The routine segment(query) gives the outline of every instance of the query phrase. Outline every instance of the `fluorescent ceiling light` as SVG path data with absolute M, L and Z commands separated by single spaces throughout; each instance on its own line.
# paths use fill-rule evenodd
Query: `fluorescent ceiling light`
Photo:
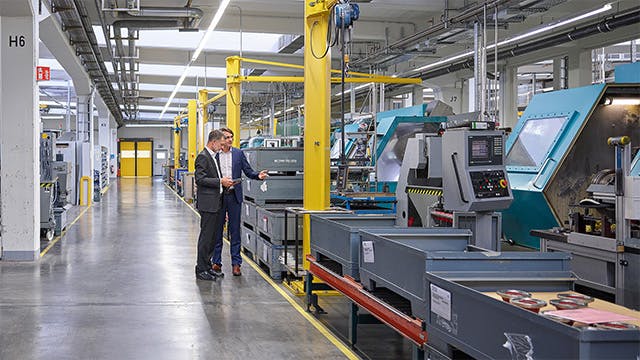
M 611 105 L 640 105 L 640 98 L 613 98 L 611 102 Z
M 562 21 L 539 28 L 518 36 L 498 42 L 498 46 L 502 46 L 508 44 L 546 32 L 554 29 L 560 27 L 579 21 L 612 9 L 612 4 L 606 4 L 600 8 L 584 14 Z M 495 48 L 495 44 L 491 47 Z
M 592 11 L 557 23 L 548 25 L 531 31 L 497 43 L 497 47 L 505 45 L 515 42 L 540 34 L 544 33 L 549 31 L 584 19 L 613 9 L 611 4 L 606 4 L 602 7 Z M 416 72 L 426 70 L 464 58 L 471 56 L 475 52 L 470 51 L 439 61 L 423 66 L 414 70 Z M 496 44 L 488 45 L 486 49 L 495 48 Z
M 367 87 L 370 86 L 371 83 L 367 83 L 354 87 L 356 88 L 352 89 L 356 91 Z M 348 89 L 344 91 L 344 94 L 347 94 L 351 92 L 352 90 L 350 89 Z M 342 94 L 342 92 L 340 92 L 334 95 L 335 96 L 341 96 Z
M 217 25 L 224 13 L 224 12 L 229 4 L 230 0 L 222 0 L 222 1 L 207 30 L 205 34 L 202 38 L 190 61 L 186 66 L 183 73 L 175 87 L 159 117 L 161 120 L 170 105 L 173 99 L 184 81 L 193 62 L 196 61 L 199 55 L 209 39 L 213 31 Z
M 191 59 L 191 61 L 196 61 L 200 54 L 203 49 L 207 43 L 213 32 L 213 31 L 221 19 L 226 9 L 229 4 L 230 0 L 223 0 L 220 5 L 209 26 L 205 34 L 202 38 L 200 42 Z
M 39 117 L 43 120 L 60 120 L 64 119 L 64 116 L 62 115 L 42 115 Z

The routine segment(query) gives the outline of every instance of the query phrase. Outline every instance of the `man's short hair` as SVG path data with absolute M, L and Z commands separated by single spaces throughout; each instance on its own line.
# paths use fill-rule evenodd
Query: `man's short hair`
M 223 132 L 226 132 L 232 135 L 233 137 L 234 133 L 231 129 L 230 129 L 226 127 L 218 129 Z
M 209 134 L 208 139 L 208 143 L 213 141 L 220 140 L 224 139 L 224 135 L 222 131 L 218 130 L 212 130 Z

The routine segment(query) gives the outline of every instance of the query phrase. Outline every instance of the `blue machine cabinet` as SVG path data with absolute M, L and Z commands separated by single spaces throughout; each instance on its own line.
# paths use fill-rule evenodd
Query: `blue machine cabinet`
M 617 105 L 610 100 L 618 98 L 640 98 L 640 84 L 600 84 L 535 95 L 506 142 L 506 162 L 509 179 L 515 200 L 509 209 L 503 211 L 503 228 L 506 237 L 525 247 L 539 248 L 539 240 L 528 233 L 533 229 L 547 229 L 564 225 L 574 205 L 584 198 L 592 177 L 601 170 L 614 168 L 614 152 L 606 143 L 608 137 L 626 135 L 632 137 L 632 144 L 640 144 L 640 105 Z

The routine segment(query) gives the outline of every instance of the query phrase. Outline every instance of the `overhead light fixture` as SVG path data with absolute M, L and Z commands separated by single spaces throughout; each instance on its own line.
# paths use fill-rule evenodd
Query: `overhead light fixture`
M 612 98 L 610 104 L 613 105 L 640 105 L 640 98 Z
M 215 28 L 221 19 L 224 13 L 230 2 L 230 0 L 222 0 L 218 9 L 213 18 L 188 64 L 186 65 L 182 75 L 176 85 L 161 113 L 158 119 L 162 119 L 165 113 L 169 107 L 175 96 L 179 90 L 187 75 L 188 71 L 192 64 L 196 61 L 212 34 Z
M 605 5 L 597 9 L 557 23 L 548 25 L 517 36 L 515 37 L 498 42 L 498 46 L 501 46 L 512 43 L 546 32 L 554 29 L 560 27 L 582 20 L 607 11 L 612 9 L 612 4 L 605 4 Z M 491 46 L 491 47 L 495 47 L 495 44 Z
M 62 115 L 41 115 L 40 118 L 42 120 L 60 120 L 64 119 L 64 116 Z
M 597 9 L 557 23 L 548 25 L 531 31 L 502 41 L 497 43 L 497 46 L 502 46 L 516 42 L 543 33 L 596 15 L 610 10 L 613 8 L 611 4 L 605 4 L 605 5 Z M 460 59 L 468 57 L 474 54 L 473 50 L 458 55 L 423 66 L 414 70 L 416 72 L 427 70 L 438 66 L 453 62 Z M 496 47 L 496 43 L 488 46 L 487 49 Z

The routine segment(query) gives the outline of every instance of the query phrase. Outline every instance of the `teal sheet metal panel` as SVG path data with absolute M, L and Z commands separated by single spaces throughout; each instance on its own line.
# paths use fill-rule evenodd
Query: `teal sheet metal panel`
M 503 210 L 503 227 L 506 237 L 513 240 L 518 244 L 538 248 L 538 239 L 529 235 L 530 229 L 547 229 L 560 225 L 553 215 L 553 211 L 545 201 L 542 193 L 551 178 L 556 171 L 563 157 L 570 149 L 571 144 L 587 120 L 592 109 L 599 100 L 606 84 L 600 84 L 583 87 L 563 90 L 535 95 L 506 142 L 507 168 L 510 185 L 514 194 L 514 201 L 509 209 Z M 530 119 L 532 123 L 539 121 L 542 126 L 545 121 L 554 122 L 557 126 L 551 127 L 556 133 L 540 134 L 539 140 L 547 145 L 549 149 L 539 148 L 538 158 L 534 165 L 523 166 L 519 165 L 512 165 L 509 155 L 518 138 L 524 130 L 531 132 L 531 126 L 527 127 L 527 123 Z M 557 120 L 566 117 L 564 122 Z M 535 133 L 531 138 L 535 140 Z M 545 127 L 539 126 L 540 130 Z
M 614 70 L 615 78 L 615 83 L 640 83 L 640 62 L 633 63 L 621 65 L 616 66 Z
M 634 160 L 632 161 L 630 175 L 633 176 L 640 176 L 640 151 L 637 153 Z
M 506 238 L 513 240 L 519 245 L 537 249 L 539 249 L 539 238 L 528 235 L 531 229 L 549 229 L 558 225 L 555 218 L 542 193 L 538 192 L 517 190 L 512 191 L 514 199 L 509 209 L 503 212 L 503 220 L 502 227 Z
M 376 159 L 380 157 L 388 142 L 394 137 L 394 133 L 397 127 L 401 124 L 416 123 L 414 124 L 429 123 L 442 123 L 447 121 L 447 116 L 435 116 L 431 117 L 419 116 L 394 116 L 396 117 L 384 119 L 384 125 L 385 131 L 381 132 L 380 126 L 377 130 L 377 133 L 383 137 L 378 140 L 376 152 Z

